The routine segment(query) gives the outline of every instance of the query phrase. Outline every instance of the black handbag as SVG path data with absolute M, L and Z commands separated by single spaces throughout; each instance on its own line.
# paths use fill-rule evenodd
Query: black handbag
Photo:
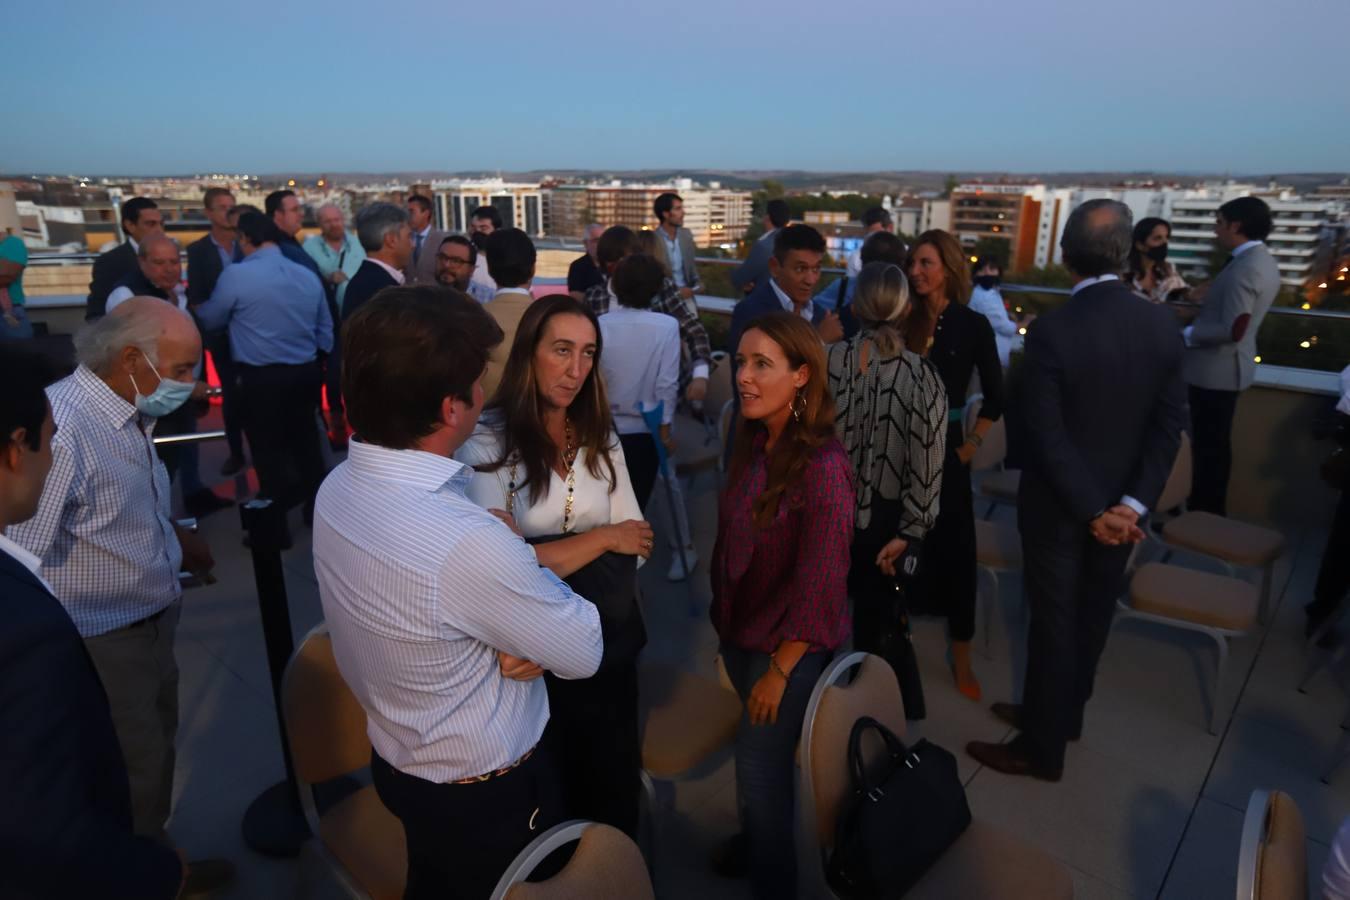
M 908 748 L 886 727 L 870 716 L 857 719 L 850 733 L 848 755 L 854 791 L 837 823 L 835 844 L 828 867 L 829 880 L 836 891 L 848 898 L 899 898 L 923 876 L 933 863 L 957 840 L 972 820 L 953 754 L 923 739 Z M 885 744 L 885 754 L 875 762 L 869 775 L 862 751 L 862 738 L 868 731 L 877 733 Z

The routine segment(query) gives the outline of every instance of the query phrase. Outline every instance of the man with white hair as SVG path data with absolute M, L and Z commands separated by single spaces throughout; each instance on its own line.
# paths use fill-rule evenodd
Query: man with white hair
M 329 299 L 329 311 L 334 327 L 333 350 L 324 361 L 324 386 L 327 396 L 330 422 L 329 441 L 334 450 L 342 450 L 347 446 L 348 430 L 341 390 L 340 331 L 341 313 L 351 277 L 355 275 L 366 255 L 360 244 L 345 228 L 345 218 L 340 208 L 333 204 L 325 204 L 316 213 L 321 233 L 307 237 L 301 246 L 317 265 Z
M 287 508 L 303 502 L 307 522 L 312 516 L 313 500 L 325 473 L 316 420 L 321 378 L 318 356 L 332 351 L 333 327 L 322 282 L 313 272 L 287 259 L 276 243 L 276 230 L 261 213 L 247 212 L 239 217 L 236 234 L 244 259 L 223 272 L 210 299 L 195 310 L 203 328 L 211 332 L 227 329 L 240 383 L 245 428 L 259 480 L 260 494 Z
M 35 516 L 8 529 L 7 536 L 40 560 L 40 574 L 75 623 L 107 693 L 117 738 L 127 765 L 135 833 L 163 840 L 171 808 L 178 710 L 178 671 L 173 650 L 182 593 L 178 576 L 180 569 L 205 574 L 214 564 L 204 539 L 177 526 L 170 517 L 169 478 L 153 451 L 152 432 L 157 418 L 178 409 L 191 395 L 201 354 L 201 339 L 190 315 L 157 298 L 136 296 L 84 327 L 74 338 L 79 365 L 73 374 L 46 389 L 57 431 L 52 441 L 52 466 Z M 199 866 L 200 876 L 221 875 L 228 863 Z
M 359 240 L 366 253 L 366 258 L 351 283 L 343 312 L 343 321 L 348 320 L 361 306 L 386 287 L 404 284 L 407 276 L 405 272 L 412 260 L 413 240 L 409 213 L 405 210 L 390 203 L 376 202 L 366 206 L 357 213 L 355 222 Z

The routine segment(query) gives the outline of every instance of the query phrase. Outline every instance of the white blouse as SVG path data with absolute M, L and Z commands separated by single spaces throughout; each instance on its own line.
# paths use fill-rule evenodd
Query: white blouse
M 599 466 L 600 478 L 593 477 L 589 469 L 589 452 L 579 452 L 574 465 L 574 490 L 569 533 L 581 533 L 600 526 L 644 518 L 632 487 L 621 445 L 616 438 L 609 451 L 617 479 L 617 487 L 611 493 L 607 467 L 602 460 Z M 517 489 L 514 507 L 514 518 L 521 533 L 527 538 L 561 535 L 568 483 L 556 471 L 550 470 L 549 492 L 535 503 L 531 503 L 531 492 L 528 486 Z M 455 460 L 476 467 L 495 462 L 502 454 L 502 435 L 497 424 L 489 421 L 480 421 L 473 434 L 454 455 Z M 511 467 L 507 465 L 495 471 L 477 472 L 467 488 L 467 495 L 475 503 L 486 509 L 507 509 Z M 517 485 L 525 477 L 524 466 L 517 468 Z

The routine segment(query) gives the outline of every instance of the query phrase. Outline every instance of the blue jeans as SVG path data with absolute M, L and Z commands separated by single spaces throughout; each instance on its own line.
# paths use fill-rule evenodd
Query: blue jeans
M 792 670 L 774 724 L 750 725 L 748 712 L 743 712 L 735 743 L 735 763 L 739 812 L 749 851 L 749 874 L 753 898 L 783 898 L 796 897 L 795 832 L 794 809 L 796 748 L 802 729 L 805 710 L 815 684 L 833 654 L 822 651 L 806 653 Z M 722 644 L 721 651 L 726 670 L 742 701 L 746 701 L 755 683 L 769 670 L 769 655 Z

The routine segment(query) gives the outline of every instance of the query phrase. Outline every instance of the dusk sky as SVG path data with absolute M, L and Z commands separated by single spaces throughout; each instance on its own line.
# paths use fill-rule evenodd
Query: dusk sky
M 695 168 L 852 170 L 893 169 L 1037 171 L 1142 170 L 1249 173 L 1350 170 L 1350 119 L 1344 51 L 1350 0 L 928 0 L 857 0 L 835 3 L 688 0 L 659 4 L 517 0 L 293 3 L 289 2 L 20 2 L 6 11 L 7 104 L 0 134 L 0 171 L 129 174 L 227 172 Z

